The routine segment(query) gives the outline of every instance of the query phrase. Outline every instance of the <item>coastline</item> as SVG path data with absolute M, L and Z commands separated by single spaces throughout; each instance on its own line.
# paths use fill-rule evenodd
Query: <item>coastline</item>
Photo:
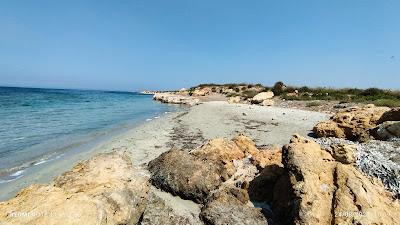
M 157 123 L 165 118 L 181 112 L 180 110 L 176 112 L 169 112 L 166 114 L 153 117 L 137 123 L 130 128 L 112 132 L 105 134 L 103 137 L 96 141 L 89 142 L 67 152 L 42 162 L 43 161 L 38 162 L 27 168 L 23 169 L 24 176 L 9 182 L 7 182 L 0 184 L 1 189 L 0 196 L 0 201 L 4 201 L 13 197 L 21 190 L 32 184 L 44 184 L 50 182 L 56 177 L 69 170 L 74 166 L 81 161 L 86 160 L 99 153 L 112 151 L 124 146 L 118 146 L 118 143 L 121 143 L 124 138 L 137 130 L 142 130 L 141 127 L 145 126 L 149 123 Z
M 70 155 L 35 167 L 35 169 L 20 179 L 3 185 L 0 200 L 4 201 L 12 197 L 23 188 L 34 183 L 47 183 L 57 176 L 70 169 L 78 162 L 89 158 L 97 153 L 115 151 L 127 151 L 131 156 L 134 165 L 139 165 L 147 163 L 173 147 L 188 150 L 201 144 L 206 140 L 218 137 L 225 137 L 230 138 L 240 133 L 244 133 L 253 137 L 256 144 L 260 146 L 267 145 L 284 145 L 295 132 L 305 136 L 310 132 L 314 124 L 328 118 L 327 114 L 296 109 L 287 109 L 276 107 L 268 107 L 240 104 L 231 104 L 220 101 L 211 101 L 176 112 L 166 114 L 146 121 L 106 141 L 98 143 L 89 150 Z

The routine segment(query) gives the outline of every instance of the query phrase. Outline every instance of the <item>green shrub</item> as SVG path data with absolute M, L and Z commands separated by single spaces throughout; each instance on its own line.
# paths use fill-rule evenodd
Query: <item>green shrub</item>
M 284 91 L 285 86 L 283 82 L 279 81 L 275 83 L 272 89 L 272 90 L 274 93 L 274 94 L 278 96 L 282 94 Z
M 399 100 L 389 99 L 379 99 L 372 102 L 372 103 L 377 106 L 396 107 L 400 107 L 400 102 Z
M 257 96 L 258 92 L 254 90 L 247 90 L 243 92 L 242 91 L 242 96 L 246 99 L 253 98 L 256 94 Z
M 315 101 L 311 101 L 313 102 L 308 102 L 306 105 L 306 107 L 311 107 L 320 106 L 321 104 L 321 102 Z

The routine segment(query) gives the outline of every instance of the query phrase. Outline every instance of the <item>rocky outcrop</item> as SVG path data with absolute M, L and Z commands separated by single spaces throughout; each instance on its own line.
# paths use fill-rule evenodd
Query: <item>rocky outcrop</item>
M 171 193 L 199 203 L 203 203 L 211 191 L 216 190 L 221 183 L 221 168 L 208 162 L 205 162 L 186 152 L 181 150 L 173 149 L 164 153 L 154 160 L 150 162 L 148 167 L 151 174 L 151 181 L 155 186 Z
M 109 224 L 137 224 L 146 206 L 147 194 L 149 188 L 148 177 L 143 169 L 133 167 L 130 159 L 126 153 L 118 152 L 100 154 L 91 159 L 78 164 L 70 171 L 56 178 L 54 182 L 48 185 L 32 185 L 18 193 L 16 197 L 6 202 L 0 202 L 0 220 L 6 224 Z
M 261 169 L 271 162 L 276 160 L 280 155 L 276 151 L 262 150 L 257 149 L 253 141 L 244 135 L 240 135 L 231 140 L 220 138 L 214 139 L 199 147 L 189 152 L 173 149 L 164 153 L 157 158 L 150 162 L 148 167 L 151 174 L 151 181 L 154 185 L 175 195 L 200 203 L 204 203 L 211 192 L 219 187 L 223 182 L 227 181 L 240 169 L 247 170 L 250 165 L 254 166 L 254 170 Z M 238 178 L 234 182 L 249 182 L 246 177 L 239 181 Z
M 263 100 L 261 104 L 264 106 L 273 106 L 274 105 L 274 101 L 270 99 L 265 99 L 267 100 Z
M 228 99 L 228 103 L 232 103 L 230 104 L 236 103 L 240 103 L 242 100 L 240 96 L 234 96 L 236 97 L 231 97 Z
M 400 121 L 400 107 L 397 107 L 383 113 L 381 117 L 379 119 L 378 124 L 382 123 L 386 121 Z
M 122 152 L 105 153 L 78 164 L 71 170 L 58 177 L 50 185 L 33 185 L 20 192 L 15 199 L 0 203 L 0 221 L 8 224 L 179 224 L 330 224 L 397 224 L 400 219 L 400 205 L 394 194 L 386 190 L 381 179 L 389 190 L 399 194 L 398 171 L 393 169 L 390 164 L 382 164 L 387 173 L 378 166 L 382 165 L 377 158 L 370 158 L 371 163 L 365 165 L 361 162 L 373 154 L 357 146 L 363 146 L 371 150 L 371 144 L 385 141 L 374 141 L 358 144 L 348 141 L 338 142 L 333 138 L 318 139 L 320 144 L 308 139 L 295 135 L 288 144 L 282 148 L 271 146 L 260 148 L 249 138 L 243 135 L 239 135 L 231 139 L 219 138 L 211 140 L 190 151 L 185 151 L 174 149 L 164 153 L 148 164 L 149 173 L 140 167 L 134 167 L 126 153 Z M 395 143 L 390 142 L 394 147 L 388 150 L 391 157 L 397 150 Z M 371 176 L 382 175 L 379 180 Z M 149 176 L 151 181 L 156 187 L 149 185 Z
M 232 224 L 255 225 L 265 225 L 269 224 L 259 209 L 254 208 L 247 205 L 231 194 L 224 191 L 219 191 L 212 195 L 202 210 L 200 215 L 202 219 L 206 224 L 221 225 Z
M 194 105 L 199 104 L 200 100 L 197 98 L 185 95 L 172 93 L 166 92 L 162 93 L 158 93 L 154 94 L 153 99 L 164 103 L 179 104 Z
M 174 149 L 162 154 L 161 156 L 150 162 L 148 167 L 151 174 L 151 182 L 156 186 L 175 195 L 192 200 L 198 203 L 204 204 L 201 215 L 202 219 L 208 224 L 266 224 L 266 218 L 260 213 L 260 209 L 255 209 L 249 202 L 248 188 L 251 181 L 256 177 L 260 170 L 264 169 L 271 164 L 281 164 L 281 151 L 278 149 L 259 150 L 251 139 L 243 135 L 239 135 L 231 140 L 223 138 L 219 138 L 211 140 L 199 147 L 189 152 Z
M 398 201 L 393 200 L 393 195 L 387 191 L 385 189 L 380 181 L 367 176 L 361 172 L 352 163 L 354 156 L 351 156 L 351 147 L 341 146 L 335 146 L 331 149 L 324 150 L 315 142 L 296 135 L 292 139 L 289 145 L 286 145 L 283 150 L 283 160 L 285 168 L 288 170 L 295 197 L 292 201 L 295 209 L 295 224 L 397 224 L 400 217 L 400 206 Z
M 199 225 L 203 224 L 199 217 L 200 212 L 200 208 L 195 203 L 185 200 L 179 199 L 178 201 L 177 197 L 171 196 L 167 193 L 158 190 L 152 187 L 149 193 L 147 206 L 142 218 L 141 225 L 155 225 L 159 224 L 168 225 Z
M 267 92 L 263 92 L 259 93 L 252 98 L 251 102 L 256 104 L 261 103 L 265 100 L 266 100 L 270 99 L 274 97 L 274 93 L 271 91 L 265 91 Z
M 400 137 L 400 121 L 385 121 L 377 127 L 377 129 L 376 133 L 377 139 L 383 140 L 387 140 Z
M 203 96 L 210 95 L 212 92 L 212 87 L 199 87 L 201 88 L 197 88 L 192 91 L 192 96 Z
M 157 94 L 155 93 L 159 93 L 159 91 L 155 91 L 145 90 L 141 92 L 141 94 L 152 95 Z
M 378 122 L 385 112 L 389 111 L 390 109 L 386 107 L 376 107 L 372 105 L 368 105 L 363 107 L 353 107 L 341 110 L 331 117 L 329 121 L 317 123 L 313 129 L 313 130 L 317 137 L 332 137 L 345 138 L 351 140 L 360 141 L 364 141 L 369 140 L 371 135 L 371 131 L 378 125 Z
M 196 157 L 196 159 L 200 160 L 203 162 L 207 162 L 218 167 L 219 175 L 223 181 L 228 180 L 236 171 L 234 163 L 235 160 L 239 160 L 244 158 L 245 156 L 244 152 L 233 142 L 229 140 L 222 138 L 218 138 L 209 141 L 203 145 L 191 151 L 190 154 Z

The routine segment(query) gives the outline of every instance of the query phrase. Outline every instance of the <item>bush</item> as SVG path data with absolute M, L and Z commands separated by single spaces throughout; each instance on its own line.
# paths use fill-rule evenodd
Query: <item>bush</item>
M 361 94 L 364 96 L 374 96 L 385 95 L 385 91 L 377 88 L 367 88 L 369 89 L 365 89 L 364 92 L 363 90 Z
M 322 103 L 317 101 L 313 101 L 308 103 L 307 102 L 306 107 L 311 107 L 320 106 L 321 104 Z
M 377 106 L 395 107 L 400 107 L 400 101 L 392 99 L 379 99 L 372 102 L 372 103 Z
M 258 92 L 253 90 L 247 90 L 243 92 L 242 91 L 242 96 L 246 99 L 253 98 L 256 94 L 257 96 Z
M 284 83 L 280 81 L 279 81 L 275 83 L 272 89 L 272 90 L 274 94 L 274 95 L 278 96 L 282 94 L 283 94 L 285 87 Z

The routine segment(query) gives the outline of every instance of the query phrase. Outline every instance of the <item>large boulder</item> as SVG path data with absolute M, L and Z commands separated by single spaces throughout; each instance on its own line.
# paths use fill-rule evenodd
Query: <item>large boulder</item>
M 386 140 L 394 138 L 399 138 L 400 136 L 400 121 L 387 121 L 385 122 L 384 122 L 378 126 L 376 133 L 377 138 L 381 140 Z
M 233 96 L 235 97 L 231 97 L 228 99 L 228 103 L 234 104 L 235 103 L 240 103 L 242 100 L 240 96 Z
M 274 97 L 274 93 L 271 91 L 265 91 L 267 92 L 263 92 L 259 93 L 252 98 L 251 102 L 257 104 L 262 103 L 264 100 L 271 99 Z
M 215 193 L 211 196 L 207 203 L 202 209 L 200 216 L 203 221 L 207 224 L 214 225 L 240 224 L 247 225 L 265 225 L 269 224 L 259 209 L 254 208 L 247 205 L 241 201 L 236 197 L 230 193 L 223 190 Z
M 205 161 L 209 162 L 214 165 L 218 166 L 220 172 L 219 174 L 224 181 L 230 178 L 236 171 L 234 163 L 235 160 L 239 160 L 244 158 L 246 156 L 243 152 L 234 142 L 224 138 L 217 138 L 207 142 L 203 145 L 191 151 L 190 150 L 190 154 L 194 156 L 201 161 Z
M 316 135 L 318 137 L 329 137 L 346 138 L 345 132 L 344 131 L 336 122 L 329 120 L 330 121 L 326 121 L 320 122 L 314 126 L 313 131 Z
M 140 224 L 143 225 L 154 225 L 158 224 L 169 225 L 201 225 L 203 224 L 200 220 L 199 216 L 200 212 L 200 207 L 196 204 L 188 200 L 183 200 L 164 192 L 158 190 L 154 188 L 151 188 L 148 199 L 148 203 L 146 209 L 143 214 L 143 218 Z
M 203 161 L 184 151 L 173 149 L 162 154 L 157 158 L 149 162 L 148 168 L 151 174 L 151 181 L 155 186 L 171 193 L 202 204 L 208 196 L 210 192 L 218 188 L 222 181 L 221 174 L 221 168 L 211 163 Z
M 281 149 L 280 147 L 275 145 L 269 147 L 265 149 L 261 149 L 257 148 L 255 142 L 254 144 L 253 140 L 246 136 L 242 134 L 238 135 L 231 140 L 242 150 L 246 157 L 250 159 L 253 165 L 257 167 L 260 170 L 265 168 L 266 166 L 271 165 L 281 165 Z
M 389 111 L 387 111 L 384 113 L 382 115 L 379 119 L 378 124 L 382 123 L 386 121 L 400 121 L 400 107 L 396 107 L 398 108 L 394 108 Z
M 267 100 L 263 100 L 261 104 L 264 106 L 273 106 L 274 105 L 274 101 L 271 99 L 265 99 Z
M 344 146 L 336 146 L 336 150 L 324 150 L 315 142 L 296 135 L 292 139 L 290 144 L 285 146 L 283 150 L 283 162 L 289 173 L 290 179 L 295 197 L 292 201 L 295 209 L 295 224 L 397 224 L 400 217 L 400 207 L 399 202 L 394 200 L 392 193 L 387 191 L 379 180 L 369 177 L 358 170 L 354 164 L 347 164 L 355 156 L 349 156 L 351 149 L 344 150 Z M 330 152 L 335 155 L 333 157 Z
M 363 107 L 353 107 L 344 109 L 337 112 L 329 121 L 317 123 L 313 129 L 313 130 L 317 137 L 331 137 L 346 138 L 350 140 L 357 141 L 365 141 L 369 139 L 372 130 L 378 125 L 378 121 L 384 113 L 390 110 L 390 108 L 384 107 L 376 107 L 372 105 L 367 105 Z
M 297 224 L 331 224 L 332 214 L 329 207 L 320 207 L 323 206 L 331 206 L 334 193 L 333 176 L 335 165 L 333 157 L 327 151 L 322 151 L 319 145 L 314 142 L 296 135 L 291 141 L 291 143 L 283 148 L 283 161 L 286 169 L 288 169 L 291 179 L 293 189 L 296 197 L 295 204 L 298 209 L 298 214 L 296 220 Z
M 256 147 L 254 142 L 249 138 L 243 135 L 239 135 L 231 140 L 223 138 L 219 138 L 208 141 L 203 145 L 188 152 L 179 150 L 170 150 L 149 163 L 149 168 L 151 175 L 151 182 L 156 186 L 170 193 L 205 205 L 202 211 L 202 218 L 209 224 L 222 224 L 232 222 L 250 224 L 259 221 L 265 221 L 265 219 L 259 211 L 250 205 L 248 193 L 249 184 L 254 179 L 261 169 L 268 167 L 271 164 L 280 163 L 281 152 L 276 149 L 269 149 L 261 150 Z M 225 195 L 215 195 L 215 193 L 229 193 L 229 198 Z M 261 191 L 261 185 L 259 185 L 257 191 Z M 279 170 L 276 177 L 282 173 Z M 256 214 L 256 218 L 251 218 Z
M 147 196 L 149 187 L 148 178 L 144 170 L 132 166 L 131 160 L 126 153 L 118 152 L 112 152 L 98 155 L 89 160 L 77 164 L 71 171 L 67 172 L 55 179 L 54 183 L 47 185 L 32 185 L 18 193 L 16 197 L 8 201 L 0 203 L 0 220 L 6 224 L 72 224 L 137 224 L 146 206 Z

